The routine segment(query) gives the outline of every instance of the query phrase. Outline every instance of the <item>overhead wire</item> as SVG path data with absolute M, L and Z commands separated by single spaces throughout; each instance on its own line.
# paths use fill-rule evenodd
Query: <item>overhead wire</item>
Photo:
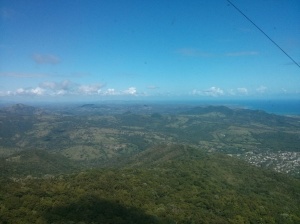
M 231 5 L 241 14 L 250 22 L 263 34 L 278 48 L 295 64 L 300 68 L 300 66 L 286 51 L 281 47 L 268 35 L 257 25 L 244 13 L 235 5 L 229 0 L 226 1 Z

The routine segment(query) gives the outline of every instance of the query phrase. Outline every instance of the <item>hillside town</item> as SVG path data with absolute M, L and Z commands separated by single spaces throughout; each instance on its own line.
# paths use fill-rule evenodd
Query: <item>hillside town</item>
M 252 151 L 248 152 L 244 153 L 246 154 L 236 154 L 236 156 L 246 160 L 247 161 L 251 164 L 252 164 L 259 167 L 265 167 L 270 168 L 278 172 L 283 173 L 287 173 L 296 175 L 300 175 L 300 152 L 286 152 L 282 151 L 276 152 L 268 152 L 256 153 Z

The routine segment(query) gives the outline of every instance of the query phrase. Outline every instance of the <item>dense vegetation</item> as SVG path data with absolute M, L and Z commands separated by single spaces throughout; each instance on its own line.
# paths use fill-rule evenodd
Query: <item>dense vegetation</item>
M 38 177 L 42 177 L 46 174 L 51 175 L 56 175 L 61 174 L 68 173 L 80 170 L 80 166 L 74 162 L 59 154 L 55 154 L 49 153 L 44 150 L 25 150 L 19 152 L 8 158 L 0 158 L 0 171 L 1 169 L 0 177 L 12 177 L 17 178 L 27 176 Z
M 0 219 L 3 223 L 67 223 L 71 221 L 80 223 L 295 223 L 300 222 L 300 181 L 274 172 L 258 169 L 243 162 L 220 154 L 208 154 L 195 149 L 179 145 L 173 146 L 157 146 L 146 151 L 126 162 L 118 169 L 97 169 L 74 174 L 44 179 L 32 179 L 28 178 L 18 179 L 14 181 L 2 179 Z

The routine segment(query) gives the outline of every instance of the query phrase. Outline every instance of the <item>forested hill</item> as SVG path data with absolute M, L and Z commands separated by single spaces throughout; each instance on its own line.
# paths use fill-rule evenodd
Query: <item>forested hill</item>
M 171 105 L 147 105 L 115 104 L 109 105 L 97 104 L 71 105 L 61 106 L 61 105 L 39 108 L 18 104 L 7 107 L 0 108 L 0 156 L 10 161 L 10 157 L 16 157 L 19 152 L 25 150 L 43 150 L 56 155 L 61 155 L 69 160 L 87 167 L 114 165 L 115 160 L 125 157 L 131 157 L 138 153 L 160 144 L 180 144 L 187 145 L 209 152 L 219 152 L 243 159 L 256 166 L 270 168 L 274 170 L 300 177 L 300 118 L 269 114 L 263 111 L 234 108 L 230 108 L 223 106 L 208 106 L 198 107 Z
M 32 179 L 28 178 L 11 180 L 5 178 L 0 186 L 1 199 L 0 222 L 5 223 L 226 223 L 300 223 L 300 181 L 282 174 L 257 168 L 242 161 L 225 155 L 205 152 L 183 145 L 160 145 L 140 153 L 125 162 L 117 168 L 111 169 L 95 169 L 62 176 L 43 179 Z
M 291 117 L 284 116 L 273 114 L 267 113 L 261 110 L 255 110 L 236 108 L 229 108 L 225 106 L 209 106 L 205 107 L 195 107 L 191 109 L 181 113 L 181 114 L 186 115 L 209 115 L 217 117 L 222 117 L 226 119 L 222 122 L 226 122 L 245 124 L 250 124 L 255 122 L 258 123 L 270 126 L 285 126 L 287 125 L 294 126 L 294 125 L 298 126 L 297 121 L 295 125 L 295 119 Z
M 0 177 L 22 178 L 27 177 L 39 177 L 50 176 L 68 173 L 79 171 L 81 167 L 78 164 L 62 155 L 57 153 L 50 153 L 45 150 L 40 150 L 32 149 L 30 150 L 23 150 L 12 155 L 4 158 L 0 158 L 0 171 L 1 169 Z

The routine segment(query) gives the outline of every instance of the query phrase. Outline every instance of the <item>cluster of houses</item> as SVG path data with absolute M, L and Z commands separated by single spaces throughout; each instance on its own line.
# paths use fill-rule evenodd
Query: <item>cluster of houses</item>
M 285 173 L 295 173 L 300 174 L 300 152 L 285 152 L 281 151 L 277 152 L 267 152 L 255 153 L 251 151 L 249 152 L 244 153 L 246 154 L 238 154 L 237 156 L 242 158 L 249 162 L 249 163 L 259 167 L 266 167 L 271 168 L 278 172 Z

